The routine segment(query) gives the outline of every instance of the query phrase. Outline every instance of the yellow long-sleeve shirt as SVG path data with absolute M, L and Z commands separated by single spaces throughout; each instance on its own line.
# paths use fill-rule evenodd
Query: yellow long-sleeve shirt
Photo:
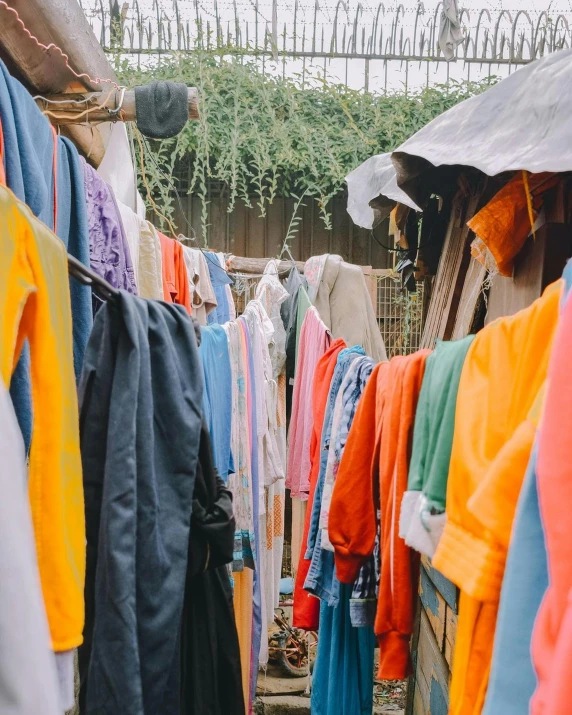
M 85 524 L 77 397 L 73 370 L 71 309 L 65 246 L 7 189 L 0 185 L 0 366 L 2 381 L 8 386 L 25 338 L 30 345 L 33 424 L 29 473 L 29 492 L 42 588 L 54 650 L 63 652 L 81 644 L 84 621 Z
M 447 493 L 447 523 L 433 560 L 433 565 L 462 590 L 450 696 L 450 715 L 479 715 L 486 693 L 500 594 L 514 515 L 540 414 L 549 358 L 558 318 L 558 308 L 562 285 L 560 281 L 548 287 L 542 296 L 529 307 L 512 316 L 491 323 L 477 335 L 467 354 L 459 385 Z

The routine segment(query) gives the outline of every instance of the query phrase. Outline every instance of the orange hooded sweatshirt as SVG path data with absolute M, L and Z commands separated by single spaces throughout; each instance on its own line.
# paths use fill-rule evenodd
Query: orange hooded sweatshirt
M 572 386 L 570 380 L 570 357 L 572 353 L 572 302 L 568 295 L 561 317 L 550 365 L 546 403 L 538 443 L 537 477 L 540 511 L 542 519 L 548 559 L 549 586 L 538 613 L 532 640 L 532 655 L 538 679 L 537 690 L 531 702 L 531 715 L 567 715 L 571 712 L 572 694 L 572 574 L 572 561 L 570 557 L 570 546 L 572 542 L 572 521 L 570 517 L 570 505 L 572 501 Z
M 399 356 L 378 367 L 368 383 L 360 401 L 348 439 L 336 481 L 330 513 L 329 534 L 336 553 L 337 576 L 342 582 L 353 583 L 364 560 L 373 552 L 377 525 L 376 511 L 379 505 L 381 513 L 381 570 L 375 628 L 380 650 L 378 678 L 389 680 L 405 678 L 411 670 L 409 644 L 415 612 L 419 557 L 398 537 L 401 502 L 406 489 L 416 407 L 421 387 L 426 359 L 431 351 L 423 350 L 407 357 Z
M 339 353 L 347 347 L 344 339 L 336 339 L 329 347 L 317 364 L 314 375 L 312 402 L 312 408 L 314 420 L 310 446 L 311 458 L 310 489 L 306 512 L 305 522 L 294 592 L 293 623 L 294 627 L 310 630 L 317 630 L 319 623 L 319 599 L 310 595 L 303 588 L 309 569 L 311 561 L 304 558 L 306 550 L 313 502 L 320 466 L 321 437 L 330 386 L 336 365 Z
M 526 309 L 490 324 L 478 334 L 468 352 L 459 384 L 447 493 L 447 522 L 432 564 L 461 589 L 458 626 L 450 696 L 450 715 L 476 715 L 481 713 L 487 689 L 500 593 L 516 505 L 526 470 L 539 417 L 544 383 L 558 315 L 558 307 L 562 286 L 561 280 L 545 289 L 544 295 Z

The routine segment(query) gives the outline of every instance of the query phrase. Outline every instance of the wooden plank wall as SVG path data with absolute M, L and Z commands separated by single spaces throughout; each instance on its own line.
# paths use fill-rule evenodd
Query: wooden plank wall
M 464 290 L 465 275 L 474 261 L 470 254 L 470 244 L 474 236 L 465 224 L 475 214 L 483 192 L 483 186 L 473 186 L 465 181 L 460 181 L 460 185 L 451 205 L 451 215 L 436 276 L 433 285 L 431 300 L 429 305 L 421 343 L 422 348 L 434 348 L 436 338 L 451 339 L 454 332 L 458 307 L 462 304 L 466 315 L 466 299 L 471 292 Z M 462 337 L 458 328 L 455 337 Z
M 201 225 L 201 201 L 195 196 L 188 195 L 180 197 L 181 207 L 175 210 L 175 223 L 178 231 L 187 236 L 194 232 L 199 245 L 245 257 L 257 258 L 278 256 L 290 223 L 295 203 L 293 199 L 278 198 L 268 207 L 266 217 L 260 217 L 260 210 L 252 199 L 253 207 L 248 207 L 242 202 L 238 202 L 231 213 L 227 212 L 228 200 L 226 196 L 213 196 L 208 205 L 208 220 L 207 237 L 203 236 Z M 371 231 L 356 227 L 347 213 L 347 199 L 341 196 L 334 199 L 331 206 L 332 226 L 331 230 L 326 229 L 316 201 L 309 198 L 299 212 L 302 218 L 298 231 L 292 242 L 292 252 L 295 260 L 305 260 L 311 256 L 326 253 L 337 253 L 347 261 L 362 266 L 370 266 L 374 268 L 390 268 L 393 264 L 393 255 L 383 247 L 389 244 L 387 233 L 388 219 Z
M 413 646 L 413 659 L 415 674 L 410 683 L 409 704 L 408 712 L 414 715 L 447 715 L 449 703 L 449 686 L 457 625 L 458 593 L 457 588 L 432 567 L 428 559 L 423 558 L 420 573 L 418 627 Z

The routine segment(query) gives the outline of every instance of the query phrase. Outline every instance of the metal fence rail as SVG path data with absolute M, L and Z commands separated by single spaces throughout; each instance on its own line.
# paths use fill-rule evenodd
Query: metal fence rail
M 383 63 L 385 69 L 395 62 L 407 71 L 410 66 L 425 66 L 428 84 L 430 65 L 440 65 L 449 78 L 452 65 L 446 62 L 438 47 L 441 4 L 432 12 L 426 11 L 420 2 L 414 9 L 401 4 L 387 10 L 383 4 L 365 6 L 359 3 L 351 9 L 343 0 L 338 0 L 335 9 L 322 9 L 318 1 L 313 5 L 305 5 L 299 0 L 176 0 L 133 0 L 121 3 L 117 0 L 104 4 L 102 0 L 79 0 L 105 50 L 138 55 L 193 51 L 197 49 L 219 50 L 223 55 L 239 55 L 277 62 L 285 73 L 291 61 L 301 61 L 305 72 L 308 63 L 317 63 L 326 70 L 335 61 L 346 62 L 346 76 L 350 62 L 361 61 L 363 86 L 368 89 L 371 63 Z M 466 39 L 456 50 L 461 72 L 469 79 L 486 74 L 505 74 L 513 68 L 557 50 L 572 47 L 571 14 L 551 15 L 547 12 L 472 11 L 462 10 L 460 17 Z

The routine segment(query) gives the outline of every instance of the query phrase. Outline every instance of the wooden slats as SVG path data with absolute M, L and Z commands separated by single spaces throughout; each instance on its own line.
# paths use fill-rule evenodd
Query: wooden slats
M 482 187 L 472 187 L 469 192 L 465 187 L 460 187 L 452 202 L 451 209 L 451 217 L 449 222 L 425 324 L 420 347 L 433 348 L 437 338 L 448 339 L 452 337 L 455 328 L 457 313 L 460 305 L 466 307 L 462 300 L 464 292 L 465 277 L 470 265 L 470 242 L 473 236 L 466 225 L 466 221 L 475 214 L 482 194 Z
M 181 209 L 176 205 L 175 220 L 177 230 L 184 235 L 191 233 L 188 224 L 194 229 L 198 245 L 251 258 L 262 258 L 275 257 L 279 254 L 286 236 L 296 201 L 290 198 L 276 198 L 273 205 L 269 206 L 265 217 L 260 217 L 260 207 L 254 203 L 250 208 L 240 201 L 235 204 L 232 212 L 228 213 L 228 196 L 209 196 L 206 238 L 203 234 L 201 217 L 202 207 L 200 199 L 195 196 L 181 196 Z M 379 244 L 388 245 L 387 220 L 377 227 L 374 232 L 364 230 L 353 225 L 346 209 L 347 200 L 342 196 L 332 201 L 332 230 L 326 229 L 316 202 L 310 198 L 304 198 L 304 206 L 300 207 L 301 222 L 291 240 L 292 254 L 297 261 L 304 261 L 311 256 L 326 253 L 339 253 L 346 260 L 357 265 L 371 266 L 375 269 L 389 268 L 392 264 L 392 255 Z
M 417 656 L 417 673 L 415 685 L 415 692 L 413 702 L 413 713 L 427 715 L 447 715 L 448 709 L 448 695 L 450 675 L 450 668 L 436 640 L 430 620 L 426 611 L 422 608 L 420 622 L 420 632 Z

